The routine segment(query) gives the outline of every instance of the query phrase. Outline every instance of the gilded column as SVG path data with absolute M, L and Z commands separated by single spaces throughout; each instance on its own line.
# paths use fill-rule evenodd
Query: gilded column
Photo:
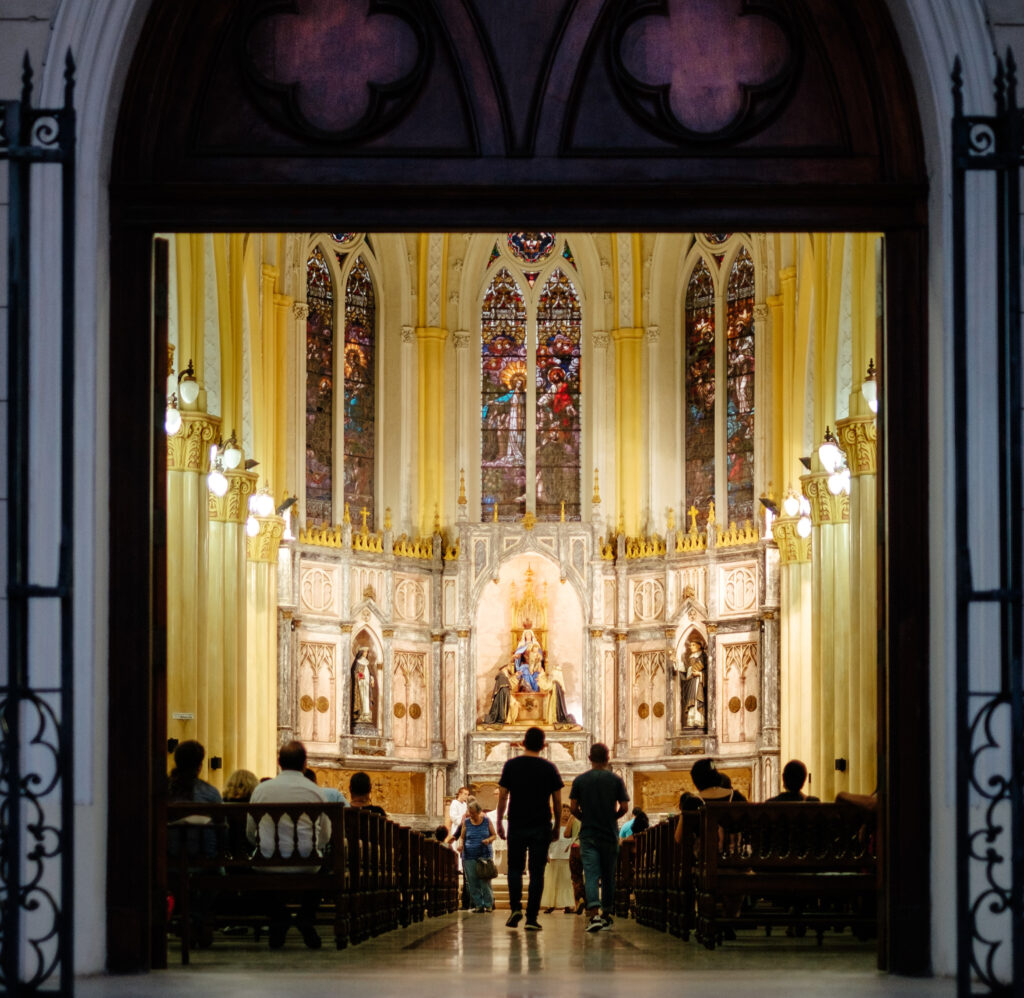
M 835 760 L 843 758 L 849 763 L 848 734 L 849 730 L 847 693 L 849 684 L 850 634 L 849 512 L 850 500 L 846 493 L 835 496 L 829 492 L 827 473 L 815 472 L 801 478 L 803 490 L 811 505 L 812 543 L 813 652 L 812 657 L 814 701 L 812 731 L 815 746 L 816 794 L 824 800 L 833 800 L 837 791 L 848 789 L 847 774 L 835 771 Z
M 257 475 L 249 470 L 225 471 L 228 487 L 223 497 L 208 492 L 209 530 L 207 656 L 205 675 L 205 693 L 209 718 L 207 759 L 219 756 L 223 761 L 223 770 L 213 774 L 218 785 L 222 785 L 224 777 L 239 767 L 249 768 L 243 754 L 245 718 L 246 616 L 246 525 L 249 496 L 254 492 Z
M 773 536 L 780 553 L 780 618 L 778 622 L 780 677 L 780 760 L 783 765 L 791 759 L 801 759 L 809 768 L 816 766 L 814 745 L 812 737 L 813 696 L 812 661 L 813 657 L 811 539 L 798 534 L 799 517 L 780 516 L 773 522 Z M 816 770 L 811 776 L 814 787 L 820 780 Z M 776 789 L 765 787 L 766 792 L 777 793 Z
M 240 719 L 244 719 L 241 742 L 243 766 L 260 775 L 276 773 L 277 736 L 278 624 L 277 596 L 278 554 L 285 527 L 284 519 L 277 516 L 254 518 L 258 530 L 246 537 L 246 646 L 247 663 L 243 673 L 244 685 L 240 691 Z
M 444 472 L 444 405 L 445 389 L 444 348 L 449 332 L 444 328 L 420 326 L 416 328 L 418 349 L 418 401 L 419 405 L 418 450 L 419 459 L 418 476 L 419 507 L 417 520 L 421 537 L 433 533 L 435 510 L 444 510 L 443 476 Z
M 850 567 L 852 636 L 849 693 L 851 732 L 854 744 L 851 748 L 849 790 L 859 793 L 871 793 L 877 786 L 877 650 L 878 646 L 877 575 L 877 424 L 874 416 L 854 416 L 838 421 L 836 429 L 840 446 L 846 453 L 851 475 L 850 510 Z
M 182 411 L 182 424 L 178 432 L 167 438 L 167 686 L 168 736 L 179 740 L 196 739 L 206 745 L 208 717 L 200 707 L 200 680 L 205 675 L 207 610 L 208 520 L 207 481 L 210 445 L 220 436 L 220 420 L 203 412 Z
M 644 329 L 634 327 L 622 327 L 612 331 L 611 335 L 615 348 L 615 442 L 616 482 L 619 517 L 628 536 L 636 536 L 640 529 L 643 441 L 642 425 L 643 401 L 642 354 Z

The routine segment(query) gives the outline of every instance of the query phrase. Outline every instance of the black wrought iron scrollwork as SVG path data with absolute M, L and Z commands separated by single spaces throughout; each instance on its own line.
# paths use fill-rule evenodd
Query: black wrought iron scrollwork
M 25 57 L 20 100 L 0 101 L 0 159 L 8 162 L 9 193 L 8 326 L 8 435 L 7 444 L 8 522 L 7 608 L 8 622 L 7 668 L 0 690 L 0 994 L 44 993 L 69 996 L 72 992 L 73 803 L 71 789 L 73 646 L 72 642 L 74 383 L 74 172 L 75 114 L 73 108 L 74 64 L 69 51 L 65 64 L 64 107 L 40 110 L 31 106 L 33 70 Z M 29 195 L 33 169 L 42 163 L 61 167 L 61 251 L 60 428 L 60 547 L 56 580 L 49 584 L 30 578 L 29 522 L 31 497 L 29 484 L 30 284 L 30 259 L 33 249 Z M 34 680 L 41 666 L 29 625 L 30 607 L 44 601 L 58 606 L 60 667 L 55 686 Z
M 964 113 L 963 82 L 959 59 L 953 70 L 953 130 L 954 442 L 956 468 L 956 608 L 958 995 L 1010 994 L 1014 981 L 1024 975 L 1024 622 L 1020 619 L 1024 591 L 1024 530 L 1018 517 L 1024 490 L 1022 463 L 1024 440 L 1018 418 L 1023 398 L 1018 374 L 1021 362 L 1021 182 L 1024 172 L 1024 119 L 1017 105 L 1016 66 L 1011 53 L 998 62 L 994 83 L 995 115 L 969 116 Z M 969 524 L 973 521 L 967 462 L 969 436 L 979 431 L 972 421 L 979 418 L 971 407 L 969 370 L 982 361 L 968 355 L 969 346 L 995 361 L 984 382 L 997 385 L 995 456 L 998 464 L 998 585 L 982 590 L 974 582 Z M 992 219 L 978 219 L 980 231 L 994 236 L 996 267 L 995 320 L 968 322 L 979 310 L 969 308 L 966 256 L 968 226 L 967 175 L 988 176 L 995 208 Z M 998 680 L 985 673 L 991 663 L 971 659 L 971 610 L 986 603 L 998 612 Z

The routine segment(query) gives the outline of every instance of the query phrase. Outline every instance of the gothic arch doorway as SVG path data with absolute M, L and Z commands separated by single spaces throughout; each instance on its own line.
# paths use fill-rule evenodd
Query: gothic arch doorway
M 120 389 L 112 401 L 111 494 L 111 604 L 118 616 L 110 635 L 110 758 L 119 760 L 115 778 L 138 788 L 132 800 L 110 794 L 108 922 L 111 968 L 126 971 L 150 966 L 155 943 L 138 912 L 154 910 L 152 837 L 139 835 L 139 806 L 163 771 L 161 752 L 139 753 L 139 745 L 159 746 L 163 735 L 164 457 L 159 446 L 166 331 L 150 336 L 152 235 L 162 231 L 315 231 L 326 227 L 392 231 L 545 227 L 582 230 L 885 231 L 888 329 L 900 332 L 881 341 L 887 405 L 880 431 L 883 523 L 879 744 L 885 815 L 883 966 L 905 973 L 926 972 L 929 960 L 928 785 L 911 766 L 920 745 L 928 743 L 928 537 L 916 496 L 927 475 L 926 435 L 925 169 L 913 90 L 883 0 L 838 9 L 829 0 L 723 5 L 715 23 L 693 24 L 685 1 L 548 5 L 527 15 L 520 4 L 484 2 L 441 8 L 404 2 L 370 6 L 262 0 L 211 5 L 197 0 L 155 2 L 136 51 L 120 111 L 112 174 L 112 373 Z M 715 54 L 696 83 L 701 100 L 673 80 L 694 45 Z M 510 48 L 501 39 L 529 31 L 536 43 Z M 743 67 L 721 39 L 742 36 Z M 139 453 L 150 455 L 151 478 L 138 484 Z M 331 62 L 308 58 L 313 51 L 334 52 Z

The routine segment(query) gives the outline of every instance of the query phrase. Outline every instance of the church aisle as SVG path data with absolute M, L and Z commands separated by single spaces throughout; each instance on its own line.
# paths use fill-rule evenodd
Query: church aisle
M 874 971 L 875 951 L 846 935 L 828 937 L 820 950 L 812 940 L 767 939 L 759 932 L 740 933 L 740 938 L 713 952 L 619 918 L 610 931 L 586 934 L 584 918 L 558 912 L 541 916 L 541 933 L 507 929 L 503 912 L 488 914 L 461 913 L 420 923 L 339 952 L 327 947 L 319 951 L 306 951 L 295 929 L 290 932 L 284 950 L 273 952 L 248 940 L 225 940 L 219 936 L 213 948 L 195 953 L 192 967 L 180 968 L 176 946 L 170 953 L 171 968 L 145 977 L 80 979 L 76 992 L 82 998 L 168 998 L 190 993 L 216 998 L 244 994 L 249 998 L 295 993 L 307 998 L 336 998 L 340 981 L 357 993 L 448 998 L 455 989 L 463 993 L 601 998 L 628 993 L 631 998 L 652 998 L 683 989 L 688 997 L 719 996 L 756 987 L 759 998 L 907 996 L 953 996 L 953 981 L 894 979 Z

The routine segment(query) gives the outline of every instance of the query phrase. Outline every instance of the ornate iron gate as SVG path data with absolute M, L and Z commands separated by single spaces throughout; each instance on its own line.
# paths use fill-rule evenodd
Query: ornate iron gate
M 1024 979 L 1024 690 L 1022 686 L 1022 576 L 1024 528 L 1022 504 L 1021 185 L 1024 178 L 1024 114 L 1017 104 L 1016 65 L 1010 53 L 997 64 L 994 115 L 965 116 L 959 59 L 954 70 L 953 167 L 954 379 L 956 598 L 958 995 L 1013 994 L 1014 980 Z M 967 285 L 967 252 L 991 259 L 992 286 Z M 994 226 L 982 219 L 968 218 L 989 197 L 994 205 Z M 975 259 L 975 279 L 986 268 Z
M 71 995 L 73 986 L 73 945 L 72 657 L 74 301 L 74 175 L 75 117 L 72 104 L 74 64 L 69 52 L 65 64 L 64 107 L 57 109 L 32 109 L 32 71 L 26 55 L 21 99 L 0 102 L 0 159 L 8 161 L 9 187 L 8 266 L 7 525 L 7 662 L 0 665 L 0 970 L 0 987 L 5 995 L 37 993 Z M 32 182 L 49 166 L 60 171 L 61 255 L 59 265 L 61 327 L 59 373 L 48 381 L 59 406 L 59 440 L 30 440 L 29 388 L 42 360 L 31 356 L 30 279 L 38 276 L 32 265 Z M 60 471 L 41 487 L 60 491 L 55 584 L 36 582 L 41 544 L 30 545 L 30 536 L 40 537 L 39 511 L 32 509 L 31 446 L 44 449 Z M 53 632 L 58 653 L 36 647 Z M 49 279 L 35 293 L 38 297 L 53 285 Z

